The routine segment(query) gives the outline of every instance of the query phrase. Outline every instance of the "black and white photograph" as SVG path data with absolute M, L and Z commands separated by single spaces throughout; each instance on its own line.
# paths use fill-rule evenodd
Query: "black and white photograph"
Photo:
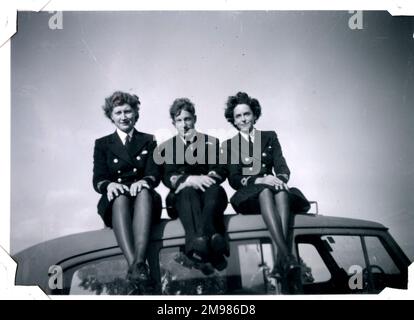
M 18 11 L 16 32 L 10 40 L 11 107 L 10 112 L 10 255 L 17 263 L 15 286 L 38 286 L 47 296 L 156 296 L 169 295 L 255 296 L 380 295 L 387 290 L 407 290 L 409 267 L 414 258 L 414 46 L 414 20 L 412 16 L 393 16 L 388 11 L 342 10 L 283 11 L 279 10 L 197 10 L 45 11 Z

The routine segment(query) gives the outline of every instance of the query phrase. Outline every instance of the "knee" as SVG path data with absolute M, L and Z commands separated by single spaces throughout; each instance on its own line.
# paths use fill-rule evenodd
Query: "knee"
M 122 194 L 118 196 L 114 199 L 113 206 L 117 206 L 130 204 L 129 203 L 129 197 L 123 194 Z
M 143 191 L 139 192 L 134 200 L 134 207 L 136 208 L 138 207 L 142 209 L 144 205 L 146 209 L 147 208 L 152 204 L 152 200 L 151 195 L 148 191 Z
M 272 197 L 273 195 L 273 191 L 268 188 L 263 189 L 259 194 L 259 197 L 263 199 L 267 199 Z
M 209 196 L 216 197 L 218 196 L 221 190 L 221 187 L 219 185 L 213 184 L 205 190 L 205 194 Z
M 275 195 L 275 200 L 278 202 L 287 202 L 289 197 L 288 194 L 289 193 L 285 190 L 280 190 L 282 191 L 278 191 Z
M 208 188 L 207 188 L 205 192 L 206 198 L 215 202 L 222 202 L 227 204 L 228 201 L 226 192 L 225 192 L 224 188 L 219 185 L 213 185 Z
M 135 201 L 139 200 L 140 199 L 149 199 L 151 195 L 150 190 L 146 189 L 147 188 L 142 188 L 141 191 L 138 192 L 136 196 L 136 200 Z
M 195 200 L 193 199 L 199 199 L 199 197 L 196 189 L 195 189 L 191 187 L 187 187 L 183 189 L 176 195 L 175 202 L 179 207 L 185 206 L 193 201 Z
M 197 195 L 197 190 L 192 187 L 186 187 L 180 191 L 177 196 L 179 198 L 186 198 L 193 197 Z

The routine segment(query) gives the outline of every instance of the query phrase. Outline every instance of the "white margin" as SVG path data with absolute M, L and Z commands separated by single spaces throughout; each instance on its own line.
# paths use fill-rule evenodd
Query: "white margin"
M 87 2 L 80 0 L 20 0 L 16 1 L 2 0 L 0 4 L 0 39 L 5 39 L 0 45 L 0 87 L 1 106 L 0 129 L 0 182 L 0 251 L 0 299 L 35 299 L 47 297 L 39 288 L 26 286 L 10 288 L 10 279 L 14 279 L 16 264 L 10 257 L 6 258 L 10 250 L 10 165 L 11 117 L 10 60 L 10 37 L 14 34 L 13 29 L 16 23 L 17 10 L 40 11 L 63 11 L 72 10 L 85 11 L 92 10 L 96 11 L 115 10 L 256 10 L 386 10 L 392 15 L 414 15 L 414 1 L 410 0 L 358 0 L 339 1 L 325 0 L 312 1 L 300 0 L 292 0 L 283 2 L 264 0 L 212 0 L 208 1 L 180 0 L 161 0 L 143 1 L 123 0 L 99 2 L 99 6 L 94 2 Z M 248 296 L 249 300 L 275 299 L 280 300 L 309 299 L 335 300 L 339 299 L 352 300 L 357 298 L 362 300 L 379 299 L 413 299 L 414 295 L 413 280 L 409 284 L 409 290 L 386 289 L 380 295 L 356 296 L 337 295 L 333 296 Z M 204 300 L 219 299 L 219 296 L 182 296 L 178 297 L 160 296 L 138 296 L 131 299 L 150 300 L 156 299 L 169 300 L 183 299 L 196 300 Z M 100 299 L 106 300 L 111 299 L 117 300 L 126 298 L 110 296 L 103 297 L 85 296 L 50 296 L 50 298 L 61 300 L 69 300 L 82 298 L 91 300 Z M 225 296 L 225 299 L 234 300 L 243 300 L 244 297 Z M 414 268 L 411 264 L 409 271 L 410 279 L 414 277 Z

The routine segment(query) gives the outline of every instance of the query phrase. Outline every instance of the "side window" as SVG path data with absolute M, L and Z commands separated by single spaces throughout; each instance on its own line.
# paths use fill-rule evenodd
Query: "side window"
M 386 287 L 401 288 L 407 288 L 407 276 L 399 269 L 379 238 L 375 236 L 353 235 L 327 235 L 309 234 L 307 235 L 298 235 L 295 239 L 302 265 L 302 270 L 306 270 L 302 275 L 305 293 L 328 294 L 349 293 L 378 293 Z
M 364 237 L 367 249 L 369 262 L 370 266 L 372 272 L 382 272 L 386 274 L 400 274 L 400 271 L 386 250 L 378 237 L 372 237 Z
M 125 279 L 128 267 L 125 259 L 121 254 L 113 257 L 110 257 L 85 264 L 77 268 L 73 273 L 70 283 L 69 294 L 74 295 L 114 295 L 127 294 L 128 285 Z
M 301 243 L 298 245 L 299 255 L 301 260 L 302 272 L 302 278 L 303 284 L 306 284 L 324 282 L 330 280 L 331 276 L 330 272 L 326 266 L 317 250 L 314 245 L 307 243 Z
M 397 266 L 378 237 L 372 237 L 364 237 L 367 253 L 367 257 L 369 261 L 369 268 L 364 269 L 363 274 L 364 278 L 366 281 L 366 286 L 369 292 L 376 293 L 381 292 L 384 288 L 388 287 L 406 289 L 408 284 L 408 275 L 406 272 L 402 272 Z
M 267 276 L 273 265 L 273 255 L 270 243 L 262 242 L 256 239 L 254 240 L 232 241 L 230 244 L 230 255 L 227 268 L 220 272 L 216 270 L 211 275 L 204 275 L 200 270 L 183 266 L 183 257 L 182 248 L 178 247 L 161 248 L 159 256 L 161 272 L 161 280 L 162 294 L 184 294 L 188 295 L 199 294 L 262 294 L 273 293 L 274 288 Z
M 329 235 L 330 236 L 322 236 L 321 238 L 330 252 L 339 267 L 346 271 L 349 275 L 353 273 L 351 267 L 357 266 L 363 269 L 366 265 L 360 236 Z
M 246 241 L 239 241 L 234 243 L 231 248 L 238 259 L 233 259 L 228 271 L 229 276 L 239 278 L 240 284 L 240 289 L 245 293 L 257 294 L 261 293 L 264 294 L 267 290 L 266 285 L 268 285 L 266 277 L 273 267 L 272 248 L 270 243 L 262 243 L 258 240 L 252 241 L 251 239 Z M 238 265 L 234 263 L 238 261 Z

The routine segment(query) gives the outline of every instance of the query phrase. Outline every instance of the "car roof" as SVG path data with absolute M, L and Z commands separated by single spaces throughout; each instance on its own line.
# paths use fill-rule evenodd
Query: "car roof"
M 36 264 L 47 265 L 52 265 L 78 255 L 99 250 L 118 246 L 112 230 L 108 228 L 69 235 L 40 243 L 18 253 L 14 257 L 17 262 L 29 260 L 33 268 Z M 309 228 L 328 228 L 381 229 L 388 230 L 383 225 L 375 222 L 356 219 L 306 214 L 297 214 L 295 217 L 294 229 Z M 225 215 L 225 221 L 228 233 L 267 230 L 265 223 L 260 215 Z M 184 237 L 184 230 L 179 220 L 171 220 L 165 219 L 155 226 L 151 236 L 153 241 L 178 238 Z

